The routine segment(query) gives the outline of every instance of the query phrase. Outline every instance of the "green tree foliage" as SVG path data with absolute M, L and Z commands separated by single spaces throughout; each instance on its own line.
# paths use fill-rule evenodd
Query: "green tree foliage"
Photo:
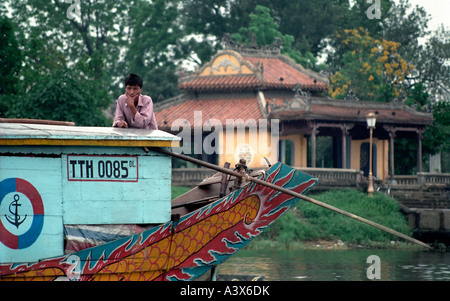
M 280 26 L 279 30 L 283 33 L 294 37 L 292 48 L 304 53 L 310 52 L 316 57 L 327 45 L 327 39 L 333 36 L 335 32 L 346 28 L 349 23 L 364 19 L 360 14 L 355 14 L 350 8 L 349 1 L 335 0 L 317 0 L 315 1 L 302 0 L 298 1 L 257 1 L 273 10 L 272 14 Z
M 249 26 L 249 14 L 253 12 L 257 4 L 261 4 L 260 1 L 236 0 L 185 0 L 181 2 L 181 22 L 185 28 L 185 32 L 189 35 L 195 35 L 196 39 L 190 37 L 188 50 L 195 50 L 202 49 L 198 56 L 198 60 L 193 60 L 200 66 L 210 59 L 209 52 L 212 56 L 223 47 L 219 42 L 226 33 L 231 34 L 238 32 L 241 27 Z M 192 52 L 187 52 L 187 54 L 192 58 Z
M 81 60 L 86 60 L 86 55 L 89 59 L 97 55 L 96 61 L 97 65 L 93 66 L 95 71 L 95 80 L 105 80 L 104 84 L 112 80 L 105 75 L 111 75 L 116 68 L 116 63 L 120 57 L 121 47 L 128 37 L 129 20 L 128 7 L 133 7 L 138 1 L 96 1 L 92 0 L 84 1 L 65 1 L 53 0 L 49 1 L 33 0 L 25 1 L 11 1 L 10 6 L 13 11 L 12 15 L 15 22 L 22 30 L 25 39 L 35 37 L 41 40 L 49 50 L 57 51 L 63 55 L 67 64 L 76 64 Z
M 9 105 L 9 98 L 16 94 L 18 81 L 17 81 L 21 67 L 22 59 L 22 55 L 16 37 L 16 33 L 12 23 L 6 16 L 0 16 L 0 64 L 2 67 L 2 71 L 0 75 L 0 117 L 4 117 Z
M 433 108 L 433 112 L 434 126 L 428 127 L 425 133 L 424 146 L 424 152 L 427 153 L 434 154 L 440 151 L 450 154 L 450 100 L 445 101 L 440 101 L 435 103 Z
M 24 1 L 8 1 L 13 21 L 20 30 L 19 44 L 24 56 L 20 74 L 16 80 L 19 84 L 19 94 L 9 106 L 7 116 L 12 117 L 19 117 L 23 114 L 17 111 L 17 107 L 27 108 L 28 102 L 33 96 L 39 94 L 38 89 L 55 90 L 56 87 L 48 88 L 47 84 L 57 82 L 57 75 L 67 80 L 65 87 L 73 87 L 67 82 L 71 82 L 72 76 L 67 77 L 68 73 L 77 75 L 73 82 L 82 85 L 76 91 L 83 91 L 83 95 L 72 95 L 74 91 L 58 94 L 58 101 L 63 105 L 72 102 L 74 98 L 83 102 L 79 105 L 89 104 L 90 111 L 86 111 L 85 115 L 92 120 L 92 124 L 98 124 L 98 120 L 104 118 L 100 111 L 110 103 L 112 99 L 108 92 L 112 85 L 114 72 L 120 51 L 119 45 L 126 35 L 121 11 L 127 7 L 123 2 L 74 1 L 70 3 L 62 1 L 49 1 L 28 0 Z M 35 112 L 36 116 L 26 116 L 30 118 L 39 118 L 52 119 L 56 117 L 44 106 L 41 112 Z M 50 94 L 42 92 L 44 96 L 50 97 L 45 102 L 54 97 Z M 59 117 L 65 120 L 70 120 L 69 115 Z M 60 110 L 59 114 L 68 110 Z M 40 108 L 33 108 L 30 112 L 35 110 Z M 82 86 L 83 82 L 89 83 Z M 89 95 L 87 98 L 80 96 Z M 86 124 L 86 120 L 81 123 Z
M 11 94 L 15 94 L 17 89 L 16 82 L 21 66 L 22 56 L 16 37 L 14 28 L 12 22 L 5 16 L 0 18 L 0 64 L 2 67 L 2 71 L 0 75 L 0 95 Z
M 91 80 L 91 85 L 86 87 L 97 98 L 104 98 L 96 104 L 111 104 L 123 91 L 123 79 L 130 72 L 139 73 L 144 79 L 146 92 L 156 100 L 160 94 L 167 98 L 177 94 L 176 62 L 182 52 L 179 48 L 182 27 L 178 21 L 179 1 L 156 1 L 132 0 L 103 1 L 89 0 L 84 1 L 36 0 L 26 0 L 22 1 L 8 1 L 12 12 L 13 20 L 23 33 L 20 42 L 21 48 L 25 50 L 24 65 L 20 77 L 24 79 L 21 83 L 23 92 L 31 89 L 40 79 L 61 68 L 75 70 L 86 80 Z
M 419 41 L 420 39 L 425 38 L 428 33 L 427 26 L 428 26 L 429 18 L 425 10 L 421 7 L 412 7 L 407 0 L 398 0 L 396 5 L 391 6 L 386 17 L 386 10 L 382 10 L 383 16 L 383 28 L 379 31 L 371 31 L 371 33 L 382 37 L 387 40 L 394 41 L 401 45 L 399 52 L 402 57 L 409 62 L 414 64 L 418 52 L 421 48 Z
M 430 102 L 446 101 L 450 101 L 450 30 L 445 30 L 442 27 L 434 32 L 432 34 L 421 49 L 416 54 L 416 66 L 417 72 L 412 74 L 411 79 L 414 82 L 422 82 L 426 88 L 430 95 Z
M 278 30 L 279 26 L 275 21 L 270 14 L 270 9 L 261 5 L 257 5 L 254 13 L 249 14 L 250 20 L 249 27 L 241 27 L 238 33 L 233 34 L 232 36 L 234 40 L 248 45 L 254 43 L 259 47 L 273 44 L 278 37 L 281 41 L 282 47 L 282 53 L 288 55 L 298 63 L 308 68 L 314 68 L 317 62 L 311 52 L 307 52 L 305 56 L 299 51 L 292 48 L 292 45 L 294 41 L 294 37 L 290 35 L 284 35 Z
M 132 72 L 139 74 L 144 80 L 144 89 L 156 102 L 159 97 L 167 98 L 175 96 L 178 92 L 177 87 L 177 77 L 176 72 L 177 64 L 182 57 L 183 51 L 181 47 L 183 35 L 182 26 L 178 20 L 179 7 L 178 6 L 178 1 L 156 0 L 151 2 L 142 2 L 137 10 L 133 15 L 133 19 L 131 23 L 132 28 L 128 50 L 126 54 L 126 58 L 121 66 L 123 77 L 125 77 L 127 73 Z
M 388 102 L 398 97 L 405 84 L 406 78 L 410 74 L 414 67 L 406 62 L 399 54 L 399 43 L 382 39 L 373 39 L 367 30 L 360 28 L 361 29 L 346 30 L 336 35 L 340 42 L 338 50 L 342 53 L 342 68 L 334 73 L 331 77 L 330 93 L 333 98 L 343 98 L 351 88 L 360 99 L 373 101 Z
M 20 97 L 12 97 L 12 104 L 6 117 L 44 119 L 53 120 L 72 121 L 79 125 L 84 126 L 88 125 L 95 126 L 106 126 L 110 125 L 100 108 L 103 107 L 97 103 L 101 100 L 90 93 L 90 81 L 86 80 L 80 79 L 78 74 L 67 69 L 55 70 L 47 76 L 43 77 L 25 94 Z
M 254 13 L 249 14 L 250 20 L 249 27 L 243 27 L 239 29 L 239 32 L 232 35 L 238 42 L 245 42 L 246 44 L 250 44 L 252 38 L 256 39 L 255 43 L 259 46 L 269 45 L 273 43 L 276 38 L 281 38 L 282 34 L 278 31 L 279 25 L 275 21 L 270 14 L 270 9 L 261 5 L 257 5 Z
M 310 52 L 316 57 L 327 45 L 327 39 L 331 38 L 336 31 L 348 28 L 367 27 L 371 33 L 374 30 L 380 31 L 385 18 L 377 22 L 373 22 L 366 17 L 366 10 L 370 5 L 365 0 L 351 1 L 357 4 L 351 7 L 348 0 L 317 0 L 313 1 L 307 0 L 290 1 L 250 0 L 224 0 L 218 1 L 206 0 L 183 0 L 184 23 L 190 28 L 190 32 L 200 33 L 205 36 L 211 35 L 221 39 L 226 32 L 232 34 L 238 32 L 240 28 L 248 27 L 251 22 L 250 14 L 254 13 L 256 5 L 269 8 L 272 16 L 279 27 L 279 31 L 294 38 L 292 48 L 302 53 Z M 393 0 L 382 1 L 382 8 L 385 15 L 393 4 Z

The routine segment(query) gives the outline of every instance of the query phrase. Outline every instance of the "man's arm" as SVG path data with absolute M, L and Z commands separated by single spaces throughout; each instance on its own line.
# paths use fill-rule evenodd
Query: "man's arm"
M 125 115 L 124 115 L 122 106 L 119 100 L 117 100 L 116 108 L 115 113 L 113 124 L 112 126 L 115 127 L 125 128 L 129 126 L 125 120 Z

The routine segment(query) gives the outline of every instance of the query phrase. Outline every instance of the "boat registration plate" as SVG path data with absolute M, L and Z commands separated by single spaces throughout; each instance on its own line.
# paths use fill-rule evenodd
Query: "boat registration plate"
M 85 155 L 67 155 L 67 179 L 70 181 L 103 181 L 138 182 L 138 156 L 125 156 Z

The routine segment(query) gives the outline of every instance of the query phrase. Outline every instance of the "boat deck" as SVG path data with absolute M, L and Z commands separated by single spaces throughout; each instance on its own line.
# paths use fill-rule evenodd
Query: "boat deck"
M 160 147 L 174 147 L 179 146 L 180 138 L 165 132 L 158 130 L 148 130 L 127 128 L 127 129 L 107 127 L 60 126 L 62 125 L 32 124 L 8 123 L 0 123 L 0 145 L 40 145 L 101 146 Z

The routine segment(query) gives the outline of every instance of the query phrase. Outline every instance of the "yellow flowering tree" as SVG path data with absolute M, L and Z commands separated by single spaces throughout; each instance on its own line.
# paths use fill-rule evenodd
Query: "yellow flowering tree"
M 400 44 L 396 42 L 383 39 L 376 39 L 370 36 L 369 32 L 362 28 L 357 29 L 345 30 L 337 35 L 339 51 L 342 55 L 341 60 L 341 64 L 342 68 L 335 72 L 330 78 L 330 92 L 331 97 L 339 99 L 344 98 L 351 88 L 356 95 L 360 100 L 365 100 L 385 102 L 399 96 L 407 77 L 415 67 L 409 64 L 399 55 L 398 51 Z

